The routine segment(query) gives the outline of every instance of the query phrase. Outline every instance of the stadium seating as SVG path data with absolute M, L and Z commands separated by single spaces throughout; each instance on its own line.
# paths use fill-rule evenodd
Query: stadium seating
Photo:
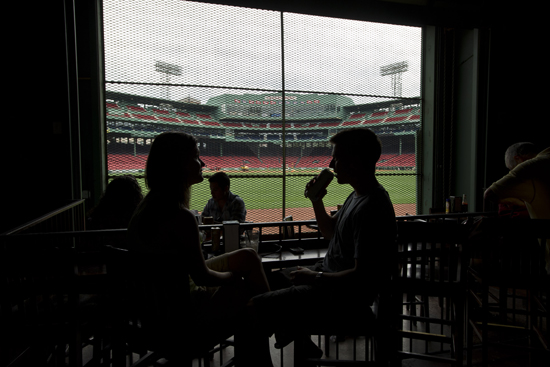
M 197 114 L 199 113 L 195 114 L 198 115 L 196 116 L 200 118 L 198 119 L 206 119 L 208 120 L 213 118 L 210 115 L 206 114 Z
M 127 105 L 127 109 L 134 111 L 141 112 L 147 112 L 144 108 L 139 106 Z
M 407 154 L 396 155 L 385 160 L 381 158 L 377 166 L 380 167 L 399 167 L 414 168 L 416 165 L 416 159 L 414 153 L 409 153 Z
M 201 121 L 199 122 L 203 125 L 212 126 L 219 126 L 217 127 L 221 126 L 219 122 L 213 121 Z
M 238 169 L 244 165 L 250 168 L 282 168 L 282 156 L 274 156 L 258 157 L 250 155 L 240 155 L 238 156 L 201 156 L 208 169 L 214 169 L 218 168 L 227 169 L 231 168 Z M 108 154 L 108 166 L 110 171 L 123 170 L 144 170 L 147 156 L 142 154 L 135 156 L 131 154 Z M 302 157 L 292 156 L 287 156 L 286 161 L 287 166 L 293 168 L 319 168 L 326 167 L 330 164 L 331 156 L 306 156 Z M 414 168 L 416 164 L 414 152 L 399 155 L 395 154 L 382 154 L 377 165 L 379 167 L 395 167 Z
M 401 116 L 397 117 L 390 117 L 386 118 L 385 122 L 387 123 L 390 122 L 397 122 L 406 120 L 409 117 L 407 116 Z
M 365 113 L 361 113 L 359 114 L 354 114 L 350 116 L 350 119 L 361 119 L 367 114 Z
M 406 109 L 397 110 L 393 113 L 398 114 L 408 114 L 414 109 L 412 108 L 408 108 Z
M 384 119 L 380 119 L 380 118 L 378 119 L 368 119 L 363 123 L 368 124 L 375 124 L 380 123 L 384 121 Z
M 360 125 L 362 121 L 360 120 L 357 120 L 353 121 L 344 121 L 342 124 L 342 126 L 351 126 Z
M 180 123 L 181 123 L 181 121 L 175 118 L 171 117 L 169 117 L 159 116 L 158 118 L 163 121 L 169 122 Z
M 108 168 L 110 171 L 127 170 L 144 170 L 147 157 L 147 155 L 140 155 L 134 156 L 130 154 L 108 154 Z
M 156 117 L 152 115 L 134 114 L 133 113 L 133 117 L 136 118 L 146 120 L 158 120 L 157 117 Z
M 243 127 L 243 124 L 239 122 L 225 122 L 224 121 L 223 126 L 228 127 Z
M 151 110 L 158 114 L 162 114 L 166 115 L 171 113 L 169 111 L 157 109 L 154 108 Z

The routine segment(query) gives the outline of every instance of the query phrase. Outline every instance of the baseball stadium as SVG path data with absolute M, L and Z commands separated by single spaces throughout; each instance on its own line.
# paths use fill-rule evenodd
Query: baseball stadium
M 201 212 L 210 196 L 207 178 L 220 169 L 227 173 L 231 180 L 230 190 L 244 199 L 247 210 L 247 221 L 259 222 L 278 221 L 290 215 L 295 221 L 315 218 L 310 203 L 304 196 L 304 187 L 309 180 L 329 165 L 332 149 L 328 139 L 340 130 L 353 127 L 368 127 L 378 135 L 382 142 L 382 155 L 377 164 L 377 178 L 389 192 L 397 215 L 416 214 L 417 187 L 418 135 L 421 125 L 420 98 L 394 98 L 375 103 L 355 104 L 352 98 L 335 94 L 271 93 L 255 94 L 220 94 L 210 98 L 202 105 L 198 99 L 191 97 L 178 101 L 111 91 L 106 91 L 107 150 L 109 178 L 130 173 L 139 179 L 145 193 L 144 172 L 148 153 L 154 137 L 165 131 L 184 131 L 198 138 L 201 158 L 205 163 L 204 182 L 193 187 L 190 207 Z M 338 185 L 334 179 L 327 189 L 328 193 L 324 200 L 328 210 L 335 209 L 338 204 L 342 204 L 353 189 L 348 185 Z

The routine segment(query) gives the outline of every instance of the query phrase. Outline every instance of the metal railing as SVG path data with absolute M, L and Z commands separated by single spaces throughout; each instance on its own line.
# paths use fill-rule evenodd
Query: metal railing
M 12 235 L 28 233 L 42 233 L 53 232 L 76 231 L 85 230 L 85 216 L 84 199 L 80 199 L 71 202 L 24 224 L 2 233 L 1 235 Z

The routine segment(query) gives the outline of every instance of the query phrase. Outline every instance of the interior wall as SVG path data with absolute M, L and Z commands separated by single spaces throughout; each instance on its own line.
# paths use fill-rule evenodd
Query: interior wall
M 542 31 L 540 24 L 534 21 L 526 25 L 515 23 L 495 27 L 492 32 L 490 63 L 490 81 L 488 104 L 488 119 L 486 149 L 487 163 L 485 182 L 485 188 L 508 172 L 504 164 L 504 153 L 508 146 L 517 142 L 528 141 L 532 142 L 541 150 L 550 146 L 547 131 L 550 123 L 545 115 L 545 104 L 540 102 L 546 92 L 548 76 L 544 69 L 543 52 L 540 46 L 546 42 L 545 37 L 546 31 Z
M 2 169 L 2 221 L 0 221 L 0 233 L 25 223 L 77 197 L 76 189 L 79 185 L 78 178 L 73 175 L 75 165 L 78 166 L 78 147 L 72 144 L 74 112 L 70 107 L 76 86 L 74 54 L 67 47 L 70 42 L 70 24 L 67 30 L 65 19 L 66 10 L 64 1 L 53 1 L 49 2 L 33 2 L 31 6 L 20 2 L 8 14 L 26 14 L 18 25 L 26 28 L 25 32 L 18 32 L 16 37 L 8 37 L 13 43 L 6 48 L 11 56 L 10 71 L 7 76 L 9 80 L 10 103 L 5 107 L 9 114 L 5 117 L 6 127 L 2 133 L 3 139 L 0 153 Z M 70 10 L 67 17 L 71 17 Z

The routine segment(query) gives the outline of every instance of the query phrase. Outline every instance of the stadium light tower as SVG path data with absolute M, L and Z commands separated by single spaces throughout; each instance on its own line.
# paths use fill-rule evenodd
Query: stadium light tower
M 170 96 L 169 89 L 169 85 L 171 75 L 177 76 L 182 75 L 182 69 L 180 66 L 161 61 L 155 61 L 155 71 L 159 72 L 159 73 L 163 74 L 163 79 L 162 77 L 161 82 L 165 84 L 165 99 L 169 100 Z
M 398 97 L 402 97 L 402 73 L 408 71 L 408 61 L 399 62 L 380 67 L 380 75 L 382 76 L 391 75 L 391 84 L 394 96 Z

